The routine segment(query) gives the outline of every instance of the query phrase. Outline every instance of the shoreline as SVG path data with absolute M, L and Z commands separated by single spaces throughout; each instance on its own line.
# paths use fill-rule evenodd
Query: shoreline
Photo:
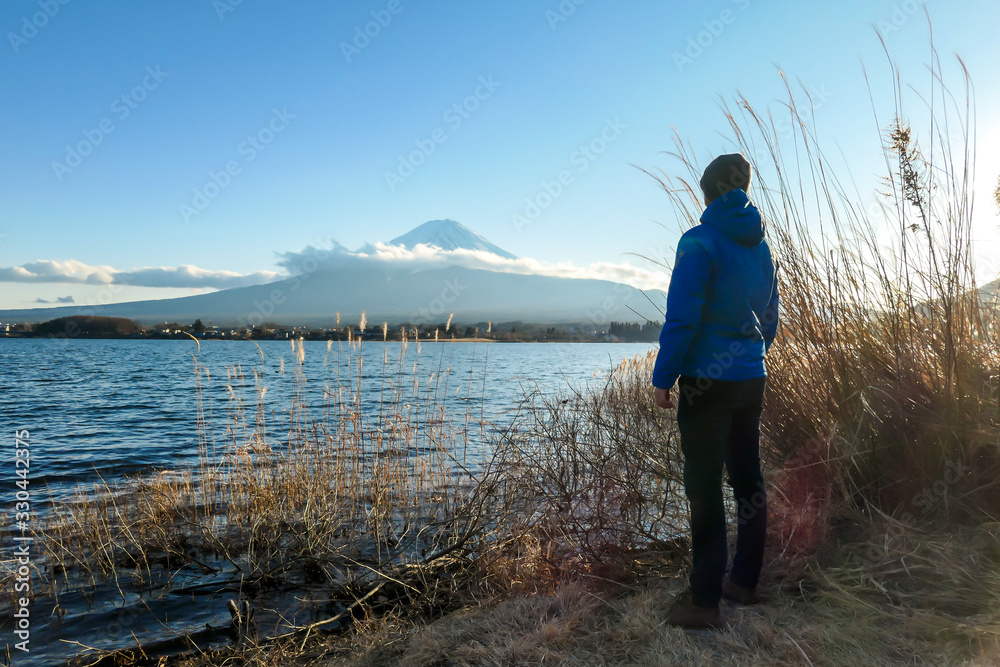
M 532 339 L 520 340 L 501 340 L 490 338 L 441 338 L 436 341 L 431 338 L 420 338 L 419 343 L 485 343 L 508 344 L 534 343 L 605 344 L 656 344 L 656 340 L 648 341 L 605 340 L 601 339 L 587 340 L 561 339 L 555 340 Z M 191 341 L 191 337 L 181 335 L 117 336 L 93 336 L 55 337 L 40 335 L 9 335 L 0 335 L 0 339 L 53 339 L 62 341 L 71 340 L 170 340 Z M 307 342 L 348 342 L 346 338 L 323 338 L 319 337 L 285 338 L 269 338 L 211 337 L 193 337 L 198 341 L 227 341 L 254 342 L 303 340 Z M 399 340 L 385 340 L 379 337 L 354 339 L 367 343 L 400 342 Z M 417 342 L 414 338 L 407 342 Z

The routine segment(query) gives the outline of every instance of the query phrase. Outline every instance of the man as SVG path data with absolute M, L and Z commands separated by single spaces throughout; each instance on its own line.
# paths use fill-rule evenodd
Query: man
M 652 379 L 656 403 L 663 408 L 675 407 L 668 391 L 678 382 L 677 419 L 684 459 L 684 485 L 690 508 L 693 565 L 687 591 L 679 595 L 668 617 L 669 624 L 689 628 L 717 628 L 723 624 L 718 604 L 723 597 L 745 605 L 760 601 L 756 591 L 763 560 L 767 507 L 759 454 L 760 420 L 766 382 L 765 356 L 775 336 L 778 322 L 777 265 L 766 242 L 761 214 L 747 196 L 753 172 L 750 163 L 739 153 L 719 156 L 708 165 L 700 182 L 706 205 L 700 224 L 684 233 L 679 242 L 667 298 L 666 316 Z M 724 578 L 727 561 L 726 520 L 722 492 L 722 466 L 727 470 L 739 514 L 736 551 L 729 575 Z

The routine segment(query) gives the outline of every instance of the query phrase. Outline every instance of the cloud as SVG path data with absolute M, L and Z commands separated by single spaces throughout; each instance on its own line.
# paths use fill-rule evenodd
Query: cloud
M 111 282 L 115 271 L 111 266 L 90 266 L 75 260 L 60 261 L 48 260 L 40 260 L 17 267 L 0 268 L 0 282 L 38 282 L 59 283 L 102 284 Z
M 261 271 L 245 274 L 229 271 L 213 271 L 190 265 L 183 265 L 179 267 L 145 267 L 128 271 L 122 271 L 110 266 L 92 266 L 76 260 L 57 261 L 53 260 L 41 260 L 14 267 L 0 267 L 0 282 L 57 283 L 82 284 L 116 284 L 141 287 L 208 288 L 222 289 L 266 283 L 282 278 L 284 274 L 272 271 Z
M 140 287 L 206 289 L 224 289 L 269 283 L 286 277 L 321 270 L 325 271 L 379 268 L 389 273 L 401 270 L 416 271 L 452 266 L 527 275 L 604 280 L 626 284 L 642 289 L 666 289 L 669 277 L 663 271 L 638 267 L 625 263 L 598 262 L 585 266 L 577 266 L 569 262 L 551 264 L 528 258 L 507 259 L 483 250 L 460 249 L 443 250 L 435 246 L 419 244 L 410 249 L 380 243 L 368 244 L 355 252 L 332 240 L 324 247 L 310 245 L 301 250 L 277 253 L 276 265 L 283 271 L 259 271 L 243 274 L 231 271 L 213 271 L 190 265 L 175 267 L 146 267 L 123 271 L 107 265 L 92 266 L 75 260 L 41 260 L 14 267 L 0 268 L 0 282 L 91 284 L 114 284 Z M 54 302 L 39 299 L 37 303 L 72 303 L 61 299 Z
M 594 279 L 623 283 L 642 289 L 667 289 L 668 277 L 662 270 L 641 268 L 625 263 L 600 262 L 581 267 L 568 262 L 552 264 L 528 258 L 507 259 L 485 251 L 464 249 L 446 250 L 420 243 L 411 249 L 379 243 L 368 245 L 357 251 L 350 251 L 334 241 L 328 249 L 309 245 L 302 250 L 278 253 L 277 264 L 293 275 L 320 270 L 348 270 L 354 268 L 381 268 L 387 271 L 406 269 L 413 271 L 452 266 L 528 275 L 542 275 L 554 277 Z
M 191 265 L 182 265 L 178 267 L 143 268 L 128 272 L 121 272 L 115 276 L 115 283 L 137 286 L 152 287 L 214 288 L 223 289 L 268 283 L 286 276 L 272 271 L 261 271 L 245 274 L 229 271 L 211 271 Z
M 35 299 L 35 303 L 46 304 L 70 304 L 75 303 L 75 298 L 71 295 L 63 297 L 58 297 L 54 300 L 50 300 L 39 298 Z

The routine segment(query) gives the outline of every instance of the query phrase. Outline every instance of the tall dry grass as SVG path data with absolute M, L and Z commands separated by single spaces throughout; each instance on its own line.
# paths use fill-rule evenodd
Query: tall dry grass
M 584 390 L 572 387 L 557 395 L 528 392 L 517 415 L 494 442 L 490 470 L 496 476 L 492 488 L 495 504 L 493 541 L 485 544 L 481 564 L 488 575 L 482 582 L 516 582 L 518 590 L 547 590 L 565 578 L 582 576 L 613 580 L 626 575 L 654 553 L 670 558 L 686 554 L 686 505 L 683 494 L 680 451 L 673 416 L 655 406 L 649 386 L 649 375 L 655 351 L 626 360 L 606 374 L 600 386 Z
M 880 144 L 887 165 L 882 204 L 871 209 L 826 155 L 811 119 L 811 100 L 788 87 L 784 110 L 796 131 L 787 138 L 782 117 L 755 107 L 744 96 L 722 106 L 736 147 L 757 164 L 751 195 L 763 212 L 780 266 L 782 325 L 768 360 L 769 389 L 763 424 L 770 509 L 764 606 L 730 612 L 730 627 L 712 638 L 700 638 L 663 625 L 670 594 L 682 586 L 677 565 L 683 563 L 684 541 L 663 542 L 686 532 L 676 436 L 667 414 L 653 409 L 650 391 L 651 356 L 624 364 L 597 392 L 528 398 L 524 411 L 497 443 L 502 537 L 480 562 L 486 581 L 510 582 L 501 592 L 535 592 L 421 627 L 412 627 L 334 664 L 997 664 L 1000 608 L 993 584 L 1000 574 L 997 479 L 1000 472 L 1000 311 L 982 300 L 973 270 L 972 193 L 975 136 L 970 81 L 961 61 L 963 95 L 956 98 L 944 83 L 943 67 L 934 52 L 930 90 L 917 94 L 920 131 L 908 117 L 903 85 L 894 65 L 891 114 L 876 114 L 872 141 Z M 686 175 L 655 174 L 683 226 L 697 225 L 703 206 L 698 184 L 702 164 L 678 135 L 673 153 Z M 630 581 L 622 570 L 639 571 L 651 552 L 669 578 Z M 619 586 L 613 590 L 593 588 L 609 578 Z
M 781 321 L 779 335 L 767 360 L 769 384 L 763 423 L 770 465 L 795 469 L 786 482 L 791 486 L 835 487 L 857 507 L 871 506 L 914 519 L 1000 511 L 1000 436 L 997 392 L 1000 357 L 998 310 L 980 300 L 973 270 L 972 219 L 975 132 L 970 79 L 960 59 L 962 95 L 956 97 L 944 83 L 943 66 L 934 52 L 930 90 L 921 91 L 916 116 L 928 118 L 923 128 L 912 127 L 904 102 L 904 87 L 893 65 L 893 100 L 889 117 L 875 116 L 886 168 L 881 205 L 865 208 L 850 176 L 850 165 L 840 170 L 826 154 L 813 123 L 812 100 L 788 86 L 783 111 L 774 113 L 755 107 L 744 96 L 722 105 L 736 149 L 756 163 L 751 195 L 767 221 L 770 240 L 780 265 Z M 652 174 L 663 188 L 680 220 L 696 225 L 702 209 L 699 164 L 691 147 L 677 137 L 673 154 L 687 175 Z M 795 130 L 791 137 L 780 131 L 789 115 Z
M 471 484 L 482 454 L 479 416 L 445 415 L 445 397 L 449 392 L 451 343 L 413 340 L 411 332 L 401 331 L 397 356 L 363 354 L 363 341 L 328 342 L 324 363 L 331 377 L 322 387 L 323 407 L 309 409 L 307 376 L 303 370 L 306 352 L 301 340 L 292 341 L 292 361 L 280 370 L 296 377 L 288 404 L 276 403 L 263 363 L 257 368 L 229 367 L 224 379 L 215 379 L 193 354 L 198 400 L 200 457 L 197 465 L 80 490 L 72 500 L 55 505 L 38 532 L 50 595 L 57 601 L 59 587 L 115 587 L 123 593 L 167 591 L 204 595 L 219 591 L 235 591 L 232 597 L 258 604 L 266 593 L 281 588 L 322 589 L 345 610 L 313 625 L 344 623 L 361 609 L 403 601 L 421 609 L 445 604 L 453 585 L 446 570 L 460 563 L 466 545 L 481 527 L 483 497 Z M 261 636 L 311 630 L 287 618 L 281 627 L 261 628 Z M 213 414 L 207 395 L 225 390 L 229 397 L 225 415 Z M 254 633 L 232 612 L 242 640 Z M 464 388 L 469 393 L 483 389 L 469 381 Z

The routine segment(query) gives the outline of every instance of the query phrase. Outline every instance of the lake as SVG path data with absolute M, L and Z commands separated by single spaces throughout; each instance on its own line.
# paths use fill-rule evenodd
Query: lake
M 192 463 L 198 455 L 195 356 L 209 375 L 203 393 L 207 411 L 219 427 L 230 398 L 226 368 L 239 366 L 253 383 L 252 370 L 257 370 L 267 390 L 267 403 L 278 411 L 296 389 L 296 355 L 288 341 L 201 341 L 200 352 L 194 341 L 109 339 L 71 340 L 33 339 L 0 339 L 0 423 L 12 453 L 14 429 L 30 431 L 32 485 L 36 493 L 47 485 L 56 498 L 80 483 L 112 481 L 123 475 Z M 363 342 L 360 385 L 367 405 L 376 410 L 382 394 L 383 360 L 388 359 L 390 376 L 402 368 L 406 378 L 423 376 L 425 386 L 436 381 L 449 412 L 459 414 L 468 410 L 498 421 L 532 388 L 547 393 L 594 382 L 621 360 L 651 350 L 650 344 L 425 342 L 418 346 L 411 339 L 401 359 L 402 343 Z M 329 353 L 325 341 L 303 341 L 302 374 L 307 381 L 306 403 L 319 412 L 324 402 L 323 389 L 338 384 L 356 357 L 346 342 L 333 342 Z
M 288 341 L 208 341 L 158 340 L 65 340 L 40 339 L 0 339 L 0 416 L 10 463 L 4 484 L 9 507 L 15 503 L 15 431 L 30 431 L 30 508 L 36 521 L 49 501 L 69 499 L 74 491 L 102 481 L 112 484 L 126 476 L 183 467 L 199 460 L 199 441 L 224 451 L 235 405 L 243 403 L 250 422 L 262 391 L 265 397 L 269 439 L 280 443 L 288 434 L 291 399 L 308 409 L 309 419 L 329 419 L 330 405 L 347 392 L 364 411 L 377 411 L 385 400 L 425 405 L 428 394 L 444 409 L 444 419 L 502 424 L 510 420 L 527 393 L 538 392 L 549 397 L 576 387 L 599 386 L 605 373 L 623 359 L 652 350 L 649 344 L 419 342 L 365 342 L 360 347 L 343 342 L 303 341 L 299 350 Z M 15 653 L 17 665 L 46 665 L 74 654 L 74 647 L 56 640 L 74 640 L 110 648 L 128 637 L 110 632 L 130 608 L 143 608 L 147 603 L 131 594 L 125 602 L 113 594 L 66 590 L 61 595 L 62 605 L 71 613 L 58 622 L 37 605 L 32 617 L 31 654 Z M 220 621 L 217 609 L 193 612 L 189 601 L 160 600 L 156 612 L 173 617 L 170 632 L 189 631 Z M 11 513 L 0 552 L 8 561 L 15 546 Z M 10 609 L 0 626 L 11 643 Z M 469 428 L 469 442 L 477 447 L 480 430 Z M 199 431 L 199 403 L 206 416 Z M 151 624 L 149 640 L 159 636 Z

